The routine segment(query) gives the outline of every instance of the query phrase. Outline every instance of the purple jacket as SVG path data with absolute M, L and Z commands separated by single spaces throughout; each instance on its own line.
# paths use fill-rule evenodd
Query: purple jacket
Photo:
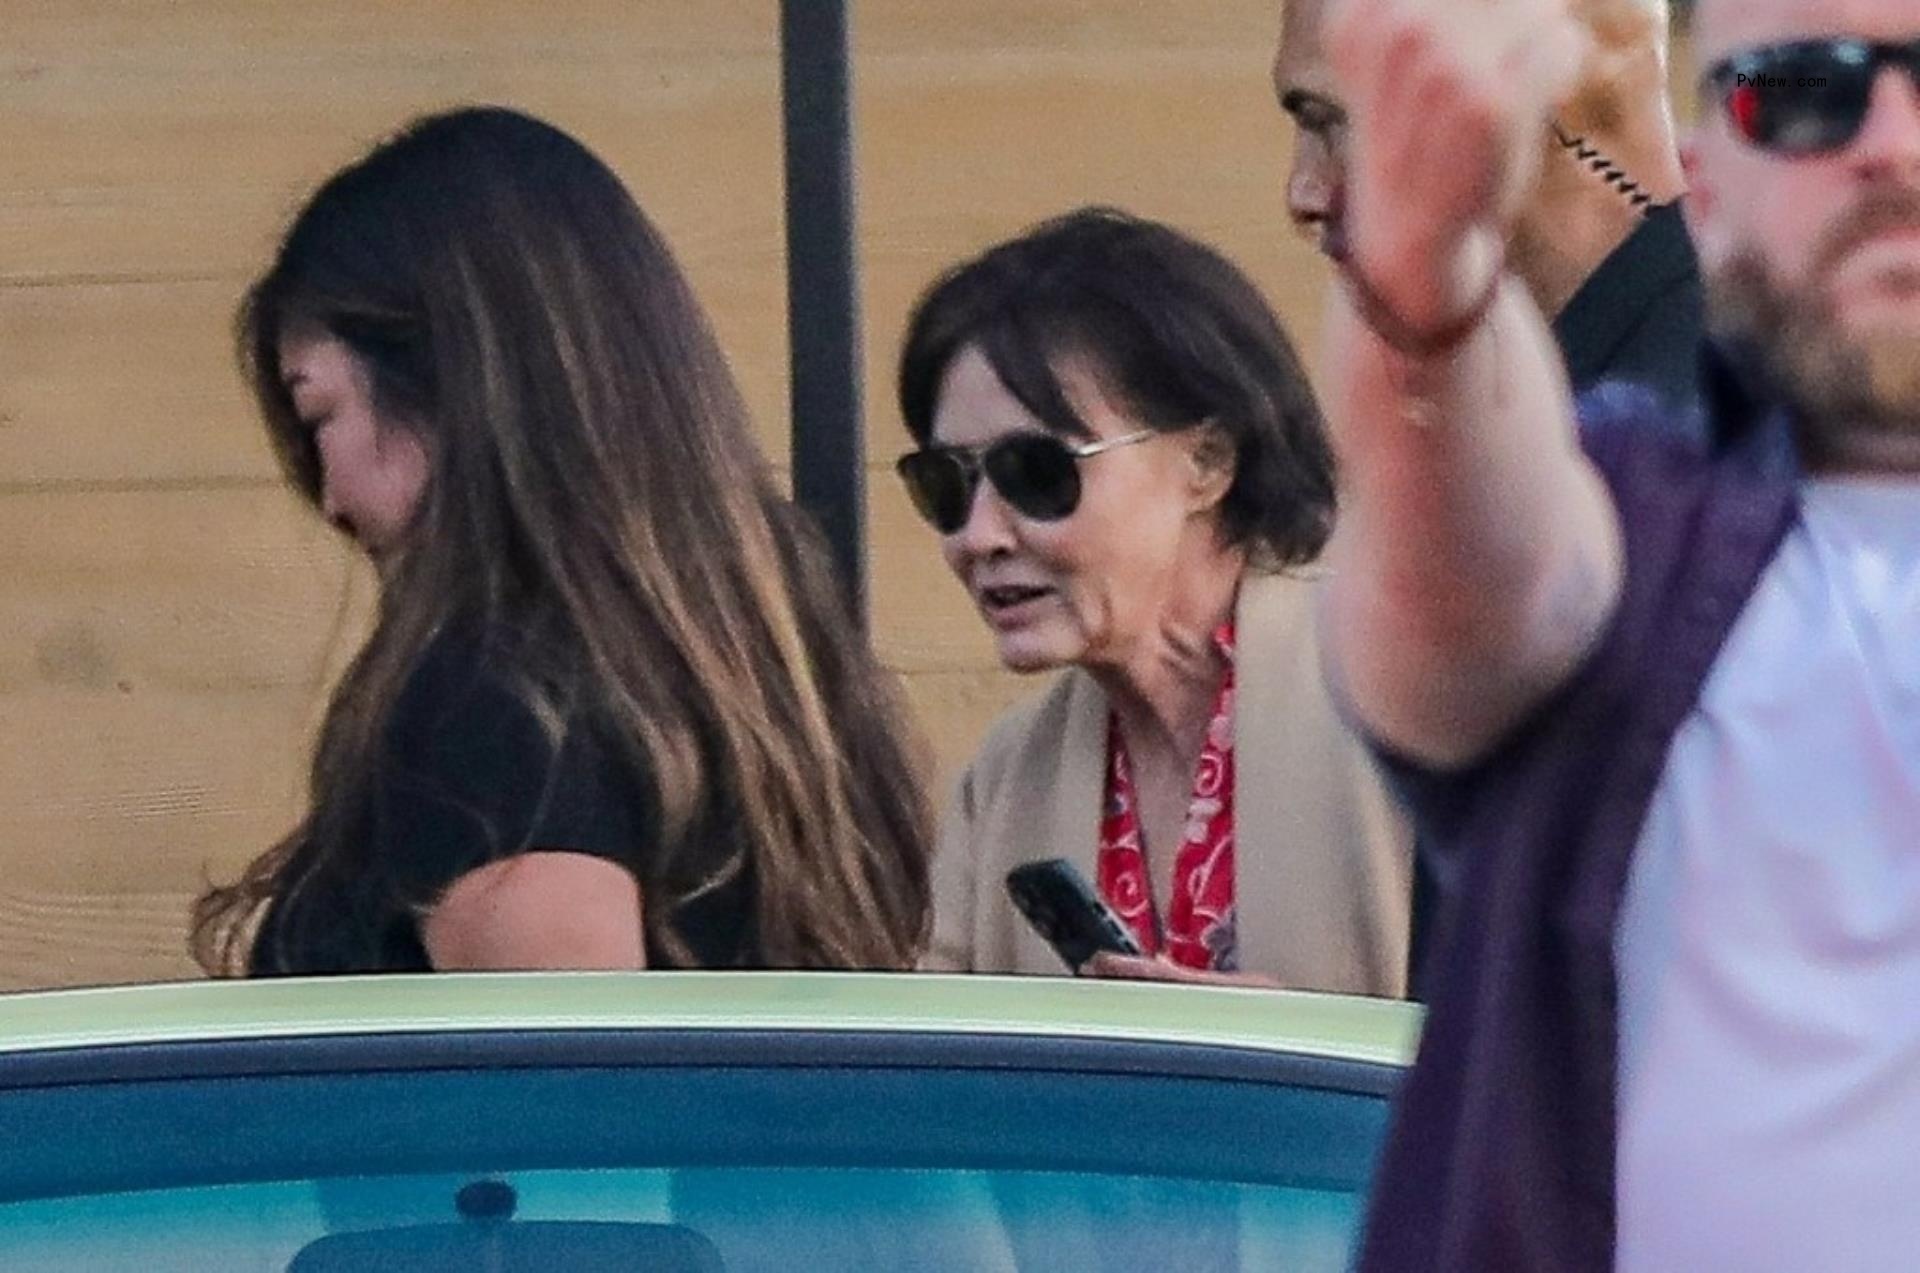
M 1429 1015 L 1417 1062 L 1404 1084 L 1378 1173 L 1359 1268 L 1374 1273 L 1408 1270 L 1610 1272 L 1613 1264 L 1617 1038 L 1613 934 L 1633 851 L 1675 732 L 1696 703 L 1713 660 L 1796 514 L 1794 472 L 1784 415 L 1742 395 L 1718 358 L 1708 357 L 1705 435 L 1722 439 L 1715 452 L 1686 442 L 1652 399 L 1602 390 L 1581 403 L 1585 444 L 1620 509 L 1626 545 L 1625 583 L 1618 611 L 1598 648 L 1572 682 L 1469 772 L 1440 775 L 1389 762 L 1429 841 L 1447 898 L 1429 976 Z

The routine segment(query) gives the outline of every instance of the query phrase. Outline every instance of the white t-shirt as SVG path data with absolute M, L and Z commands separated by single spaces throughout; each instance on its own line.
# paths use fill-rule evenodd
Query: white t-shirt
M 1620 1003 L 1617 1269 L 1634 1273 L 1716 1270 L 1860 1273 L 1920 1270 L 1920 484 L 1848 480 L 1806 483 L 1801 514 L 1710 671 L 1700 704 L 1676 736 L 1637 848 L 1616 936 Z

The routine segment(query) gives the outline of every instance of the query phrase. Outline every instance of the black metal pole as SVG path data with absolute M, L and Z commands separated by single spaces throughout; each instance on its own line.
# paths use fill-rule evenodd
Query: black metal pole
M 791 429 L 793 484 L 796 501 L 820 521 L 845 582 L 856 619 L 865 624 L 864 457 L 861 406 L 861 358 L 855 254 L 848 11 L 847 0 L 781 0 L 781 20 L 789 327 L 791 351 Z

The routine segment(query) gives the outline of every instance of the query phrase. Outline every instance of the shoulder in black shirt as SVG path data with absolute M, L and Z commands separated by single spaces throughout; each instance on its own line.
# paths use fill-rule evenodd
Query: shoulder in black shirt
M 1678 202 L 1650 208 L 1639 225 L 1587 278 L 1553 323 L 1553 335 L 1563 354 L 1576 397 L 1605 382 L 1627 382 L 1652 390 L 1673 410 L 1674 419 L 1684 418 L 1698 395 L 1698 368 L 1705 329 L 1704 292 L 1697 258 Z
M 433 642 L 400 695 L 383 735 L 382 752 L 360 819 L 366 839 L 366 871 L 320 876 L 288 902 L 275 900 L 254 949 L 255 972 L 408 971 L 429 968 L 416 921 L 460 876 L 495 861 L 533 850 L 578 852 L 607 859 L 637 874 L 658 838 L 658 810 L 652 780 L 615 741 L 592 703 L 563 704 L 559 739 L 551 738 L 516 684 L 512 640 L 472 629 L 454 629 Z M 744 888 L 726 890 L 681 919 L 680 930 L 701 964 L 740 962 L 746 910 Z M 664 953 L 649 949 L 650 963 L 664 963 Z

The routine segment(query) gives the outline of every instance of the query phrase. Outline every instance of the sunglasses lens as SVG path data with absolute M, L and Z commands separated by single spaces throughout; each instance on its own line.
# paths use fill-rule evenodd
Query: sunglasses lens
M 1005 437 L 982 456 L 982 467 L 1000 495 L 1022 516 L 1041 521 L 1060 520 L 1074 513 L 1082 493 L 1077 460 L 1064 444 L 1048 434 L 1022 434 Z
M 939 451 L 918 451 L 902 457 L 896 467 L 917 510 L 940 534 L 953 534 L 965 525 L 970 511 L 974 489 L 974 480 L 965 462 L 959 456 Z
M 1869 107 L 1875 67 L 1871 52 L 1863 47 L 1839 43 L 1788 46 L 1758 55 L 1737 66 L 1726 87 L 1726 106 L 1730 121 L 1743 138 L 1756 147 L 1786 155 L 1810 155 L 1845 147 L 1858 132 Z

